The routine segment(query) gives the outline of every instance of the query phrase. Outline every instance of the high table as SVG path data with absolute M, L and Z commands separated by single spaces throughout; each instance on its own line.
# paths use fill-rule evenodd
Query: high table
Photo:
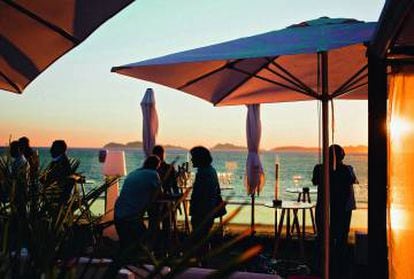
M 302 258 L 304 255 L 304 248 L 303 243 L 305 232 L 305 228 L 304 223 L 306 210 L 312 211 L 316 204 L 307 202 L 287 201 L 282 201 L 280 205 L 275 205 L 272 203 L 265 203 L 264 206 L 270 208 L 274 209 L 275 216 L 274 225 L 274 232 L 275 234 L 274 241 L 273 258 L 276 258 L 278 251 L 279 246 L 280 238 L 282 232 L 284 221 L 286 215 L 286 240 L 290 240 L 295 233 L 298 238 L 299 242 L 300 254 Z M 302 231 L 300 228 L 298 218 L 298 211 L 302 209 Z M 280 220 L 278 220 L 277 213 L 278 208 L 281 212 Z M 293 216 L 293 220 L 291 223 L 291 213 Z
M 311 186 L 313 187 L 305 187 L 297 188 L 299 187 L 288 188 L 287 187 L 286 192 L 291 193 L 298 193 L 297 202 L 305 202 L 312 203 L 311 199 L 310 194 L 317 194 L 318 190 L 317 187 Z M 312 209 L 309 211 L 311 219 L 313 232 L 314 234 L 316 233 L 316 229 L 314 213 Z M 302 219 L 302 224 L 303 230 L 304 232 L 305 224 L 305 210 L 303 210 Z

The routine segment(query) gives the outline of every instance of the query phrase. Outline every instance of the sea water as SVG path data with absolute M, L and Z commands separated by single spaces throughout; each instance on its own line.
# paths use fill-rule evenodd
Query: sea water
M 265 176 L 265 183 L 263 189 L 255 200 L 259 203 L 271 202 L 274 198 L 275 172 L 275 161 L 279 161 L 279 199 L 286 200 L 293 200 L 297 198 L 297 194 L 288 193 L 285 189 L 295 187 L 312 187 L 311 179 L 314 165 L 320 163 L 320 157 L 318 153 L 306 152 L 264 152 L 259 155 L 263 165 Z M 222 186 L 226 186 L 227 190 L 222 191 L 223 196 L 229 197 L 234 201 L 242 202 L 251 200 L 244 187 L 245 167 L 247 152 L 239 151 L 212 151 L 213 165 L 221 176 L 221 180 Z M 86 190 L 97 186 L 103 182 L 102 165 L 98 160 L 99 149 L 70 148 L 68 151 L 68 157 L 79 159 L 80 163 L 78 172 L 85 176 L 89 183 L 85 185 Z M 359 208 L 367 206 L 367 154 L 346 154 L 345 163 L 353 166 L 360 184 L 354 184 L 355 195 Z M 144 155 L 141 149 L 126 149 L 125 153 L 127 173 L 141 166 L 144 158 Z M 169 162 L 176 160 L 176 166 L 189 160 L 189 156 L 187 150 L 167 150 L 167 156 L 166 161 Z M 50 160 L 49 148 L 37 148 L 40 158 L 41 166 L 45 166 Z M 315 194 L 310 197 L 316 202 Z M 190 170 L 194 173 L 196 169 Z M 4 154 L 4 149 L 0 151 Z M 122 180 L 120 184 L 122 187 Z

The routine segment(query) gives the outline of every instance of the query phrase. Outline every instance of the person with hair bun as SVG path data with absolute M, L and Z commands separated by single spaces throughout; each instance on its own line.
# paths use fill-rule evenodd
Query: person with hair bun
M 356 209 L 356 205 L 353 187 L 353 184 L 358 183 L 354 170 L 352 166 L 344 164 L 345 152 L 341 145 L 334 144 L 329 147 L 330 193 L 330 228 L 331 250 L 333 261 L 333 274 L 339 276 L 344 270 L 344 264 L 346 260 L 347 245 L 351 219 L 352 215 L 352 210 Z M 319 164 L 314 167 L 312 181 L 313 184 L 318 186 L 318 193 L 316 209 L 316 222 L 318 234 L 318 243 L 322 244 L 321 234 L 323 231 L 323 192 L 322 185 L 323 165 Z
M 221 200 L 221 195 L 218 177 L 216 171 L 212 165 L 211 166 L 213 160 L 209 150 L 202 146 L 196 146 L 190 150 L 192 164 L 194 168 L 197 168 L 197 172 L 194 181 L 190 204 L 190 210 L 191 222 L 194 234 L 194 238 L 198 240 L 206 236 L 207 236 L 213 225 L 215 216 L 213 214 L 216 209 L 219 199 Z M 198 251 L 201 256 L 208 251 L 208 244 L 206 244 Z

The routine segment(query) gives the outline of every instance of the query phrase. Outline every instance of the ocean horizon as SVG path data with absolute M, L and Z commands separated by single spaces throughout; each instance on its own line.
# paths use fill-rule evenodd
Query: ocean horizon
M 262 162 L 265 174 L 265 183 L 263 189 L 256 199 L 257 203 L 264 203 L 274 200 L 275 170 L 275 162 L 279 161 L 279 187 L 278 198 L 284 200 L 296 200 L 297 194 L 289 193 L 285 190 L 288 188 L 314 187 L 311 182 L 312 174 L 314 165 L 320 163 L 321 159 L 318 152 L 272 152 L 268 151 L 259 153 Z M 232 201 L 243 202 L 249 202 L 251 197 L 247 195 L 244 184 L 245 164 L 248 152 L 237 150 L 230 151 L 216 150 L 211 151 L 213 159 L 213 165 L 216 169 L 219 175 L 221 186 L 225 186 L 226 190 L 222 191 L 223 196 L 228 198 Z M 69 148 L 67 152 L 69 157 L 77 159 L 81 162 L 77 171 L 84 176 L 88 182 L 85 186 L 87 190 L 100 184 L 105 180 L 102 174 L 102 165 L 98 159 L 99 150 L 103 148 Z M 367 206 L 367 187 L 368 181 L 367 177 L 368 161 L 368 157 L 366 153 L 349 153 L 345 158 L 344 162 L 354 167 L 359 183 L 354 185 L 355 194 L 359 209 Z M 141 166 L 145 155 L 141 149 L 133 148 L 125 148 L 125 154 L 127 173 Z M 175 165 L 176 167 L 189 160 L 189 154 L 186 150 L 178 149 L 166 149 L 166 162 L 176 161 Z M 39 153 L 41 167 L 45 167 L 50 161 L 49 147 L 36 147 Z M 313 201 L 317 201 L 314 193 L 311 197 Z M 0 152 L 4 155 L 5 149 L 1 147 Z M 120 184 L 122 187 L 122 178 Z

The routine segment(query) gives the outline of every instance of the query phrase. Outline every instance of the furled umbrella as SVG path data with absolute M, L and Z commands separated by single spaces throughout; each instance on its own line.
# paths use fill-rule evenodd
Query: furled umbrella
M 26 86 L 56 60 L 88 37 L 98 27 L 134 0 L 105 0 L 99 1 L 69 0 L 65 1 L 47 0 L 0 0 L 0 89 L 21 94 Z
M 260 144 L 261 132 L 260 109 L 260 105 L 258 104 L 247 105 L 248 113 L 247 111 L 246 128 L 246 137 L 247 141 L 248 153 L 246 163 L 246 172 L 245 181 L 246 189 L 252 200 L 251 205 L 251 231 L 253 235 L 255 231 L 254 209 L 255 205 L 255 195 L 261 191 L 263 187 L 264 183 L 264 173 L 262 164 L 258 153 Z
M 156 138 L 158 131 L 158 117 L 155 104 L 155 100 L 154 93 L 152 88 L 148 88 L 145 93 L 140 105 L 141 105 L 143 119 L 142 128 L 143 151 L 144 151 L 146 157 L 152 154 L 152 150 L 156 142 Z
M 204 47 L 113 68 L 112 71 L 125 75 L 162 84 L 209 101 L 216 106 L 317 100 L 322 103 L 322 111 L 323 195 L 324 229 L 323 233 L 324 245 L 324 277 L 329 276 L 329 158 L 328 153 L 329 139 L 328 102 L 334 98 L 349 99 L 367 99 L 367 73 L 366 44 L 370 39 L 376 25 L 374 22 L 368 23 L 352 19 L 339 18 L 335 19 L 324 17 L 318 19 L 304 22 L 279 30 Z

